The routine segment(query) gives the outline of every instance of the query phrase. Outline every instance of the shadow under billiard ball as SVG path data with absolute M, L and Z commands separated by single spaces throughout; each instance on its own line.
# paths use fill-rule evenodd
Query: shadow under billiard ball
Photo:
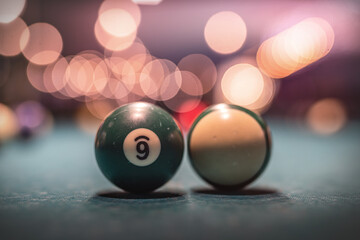
M 218 195 L 240 196 L 254 196 L 269 195 L 278 194 L 279 192 L 278 190 L 271 188 L 257 187 L 253 187 L 255 188 L 249 188 L 234 190 L 222 190 L 211 188 L 195 188 L 191 189 L 192 192 L 197 194 Z
M 140 199 L 157 199 L 176 198 L 183 197 L 186 193 L 178 190 L 168 190 L 166 191 L 157 191 L 149 193 L 144 194 L 140 194 L 130 193 L 122 191 L 105 191 L 96 193 L 95 197 L 99 198 L 108 199 L 127 199 L 131 200 Z

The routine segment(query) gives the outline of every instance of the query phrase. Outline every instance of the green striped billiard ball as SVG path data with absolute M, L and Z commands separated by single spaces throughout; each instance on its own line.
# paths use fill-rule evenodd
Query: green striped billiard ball
M 135 102 L 120 107 L 111 113 L 103 122 L 99 128 L 95 141 L 95 151 L 96 159 L 100 169 L 107 179 L 120 188 L 126 191 L 136 193 L 143 193 L 152 191 L 164 185 L 176 172 L 182 160 L 184 148 L 184 142 L 182 133 L 177 123 L 169 113 L 159 107 L 149 103 L 141 102 Z
M 190 129 L 188 136 L 188 152 L 191 163 L 196 172 L 207 182 L 217 188 L 227 190 L 238 189 L 247 185 L 256 179 L 264 170 L 269 160 L 271 148 L 271 138 L 269 130 L 265 122 L 260 116 L 249 110 L 239 106 L 224 104 L 219 104 L 210 107 L 203 111 L 195 120 Z

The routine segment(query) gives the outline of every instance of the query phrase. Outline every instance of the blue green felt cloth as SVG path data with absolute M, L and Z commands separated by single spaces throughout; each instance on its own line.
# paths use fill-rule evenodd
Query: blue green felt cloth
M 171 182 L 152 195 L 139 196 L 123 193 L 110 184 L 102 175 L 97 166 L 94 156 L 94 136 L 82 132 L 69 123 L 58 124 L 52 133 L 26 141 L 13 141 L 0 146 L 0 239 L 24 238 L 29 239 L 156 239 L 254 239 L 258 238 L 271 239 L 359 239 L 360 235 L 360 124 L 352 122 L 341 132 L 329 137 L 318 136 L 294 125 L 272 120 L 269 124 L 272 130 L 274 147 L 270 163 L 264 174 L 246 190 L 231 194 L 215 192 L 196 176 L 185 157 L 180 169 Z

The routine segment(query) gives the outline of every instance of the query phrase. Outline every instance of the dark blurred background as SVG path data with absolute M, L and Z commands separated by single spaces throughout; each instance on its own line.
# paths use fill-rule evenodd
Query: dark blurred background
M 46 0 L 1 1 L 0 19 L 0 135 L 0 139 L 6 139 L 20 132 L 25 135 L 51 128 L 53 123 L 62 120 L 75 120 L 82 129 L 92 132 L 109 112 L 121 104 L 133 101 L 150 101 L 163 107 L 175 115 L 186 129 L 197 114 L 212 103 L 225 102 L 242 105 L 270 118 L 282 118 L 297 122 L 322 135 L 334 134 L 339 131 L 349 122 L 360 117 L 360 1 L 262 1 L 170 0 L 156 1 L 86 0 L 68 1 Z

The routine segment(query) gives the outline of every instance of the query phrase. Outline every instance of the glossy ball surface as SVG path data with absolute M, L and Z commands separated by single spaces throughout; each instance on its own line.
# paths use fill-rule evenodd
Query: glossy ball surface
M 271 139 L 269 130 L 265 122 L 261 117 L 249 110 L 238 106 L 225 104 L 218 104 L 208 108 L 199 115 L 193 123 L 188 135 L 188 152 L 191 163 L 195 170 L 205 181 L 218 188 L 228 190 L 241 188 L 247 185 L 256 179 L 264 170 L 269 160 L 271 145 Z
M 176 172 L 182 160 L 184 148 L 184 142 L 182 133 L 177 123 L 169 113 L 159 107 L 149 103 L 139 102 L 123 105 L 111 113 L 103 122 L 99 128 L 95 141 L 95 154 L 98 165 L 105 177 L 118 187 L 128 192 L 143 193 L 152 191 L 160 187 L 168 181 Z

